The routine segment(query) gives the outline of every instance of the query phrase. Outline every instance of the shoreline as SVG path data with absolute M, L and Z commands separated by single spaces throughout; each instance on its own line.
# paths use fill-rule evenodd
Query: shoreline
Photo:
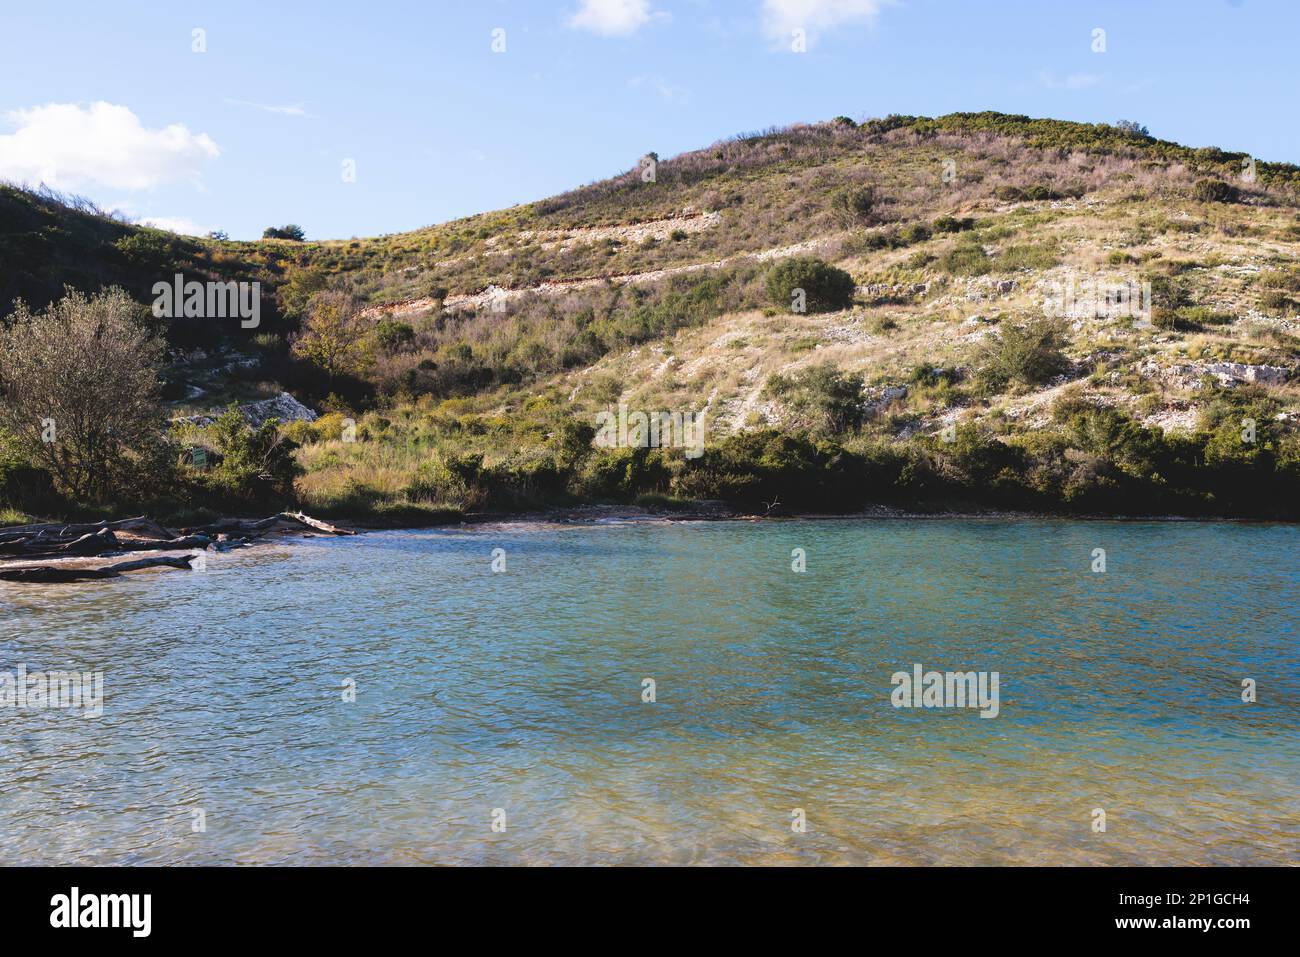
M 917 520 L 942 521 L 1021 521 L 1081 523 L 1110 522 L 1140 522 L 1177 524 L 1198 523 L 1258 525 L 1300 525 L 1298 520 L 1222 516 L 1075 514 L 1005 510 L 920 512 L 881 506 L 858 512 L 751 514 L 718 508 L 664 510 L 632 505 L 584 505 L 562 508 L 517 512 L 467 513 L 459 519 L 427 524 L 383 524 L 340 518 L 358 532 L 512 524 L 566 525 L 713 522 L 898 521 Z

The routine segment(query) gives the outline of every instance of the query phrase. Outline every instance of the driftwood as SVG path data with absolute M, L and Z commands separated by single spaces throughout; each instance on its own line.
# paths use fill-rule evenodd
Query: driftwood
M 52 584 L 111 578 L 116 577 L 122 573 L 153 567 L 167 567 L 191 570 L 194 556 L 156 556 L 95 568 L 84 568 L 49 566 L 28 566 L 10 569 L 0 568 L 0 580 L 24 583 Z
M 290 519 L 320 531 L 330 534 L 343 536 L 357 534 L 354 530 L 342 529 L 324 522 L 312 518 L 300 512 L 289 513 L 284 511 L 279 517 Z
M 284 524 L 294 524 L 306 526 L 315 530 L 335 535 L 354 535 L 354 531 L 339 528 L 301 513 L 282 512 L 274 516 L 260 520 L 223 519 L 208 525 L 183 530 L 186 534 L 206 535 L 214 538 L 219 535 L 236 536 L 255 536 L 271 531 Z
M 190 569 L 191 556 L 174 557 L 158 556 L 94 567 L 66 565 L 25 565 L 5 567 L 7 562 L 44 558 L 102 560 L 112 555 L 146 551 L 225 550 L 244 546 L 261 537 L 276 532 L 300 532 L 307 529 L 334 535 L 354 535 L 355 531 L 340 528 L 298 512 L 285 512 L 260 520 L 224 519 L 206 526 L 173 531 L 146 517 L 82 524 L 49 523 L 0 529 L 0 581 L 51 583 L 115 577 L 122 572 L 160 566 Z
M 151 535 L 164 538 L 173 537 L 173 533 L 151 519 L 142 517 L 82 524 L 50 523 L 9 527 L 0 529 L 0 542 L 11 539 L 52 534 L 60 538 L 90 534 L 106 529 L 110 531 L 126 531 L 134 534 Z

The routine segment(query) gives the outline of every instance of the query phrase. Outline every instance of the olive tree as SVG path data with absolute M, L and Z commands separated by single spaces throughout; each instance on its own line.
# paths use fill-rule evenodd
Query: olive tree
M 101 501 L 112 487 L 114 476 L 133 451 L 156 444 L 165 424 L 158 401 L 159 376 L 164 354 L 163 343 L 142 323 L 142 307 L 116 286 L 91 297 L 71 289 L 41 312 L 33 312 L 20 300 L 12 314 L 0 324 L 0 426 L 12 434 L 21 452 L 52 475 L 60 490 L 77 501 Z
M 341 375 L 354 374 L 364 367 L 367 357 L 365 338 L 366 325 L 359 317 L 361 304 L 356 296 L 345 290 L 325 290 L 312 296 L 306 308 L 306 317 L 301 331 L 293 343 L 293 354 L 319 367 L 331 381 Z

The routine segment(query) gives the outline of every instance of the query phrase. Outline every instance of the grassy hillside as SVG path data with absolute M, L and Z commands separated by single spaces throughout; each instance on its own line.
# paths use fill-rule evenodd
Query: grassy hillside
M 167 322 L 173 413 L 200 411 L 288 390 L 329 415 L 283 430 L 299 446 L 297 494 L 308 509 L 411 520 L 448 510 L 513 509 L 590 500 L 664 503 L 716 498 L 748 510 L 853 510 L 869 505 L 1300 516 L 1300 381 L 1295 374 L 1300 316 L 1300 169 L 1213 149 L 1190 149 L 1127 129 L 986 113 L 821 123 L 741 136 L 616 176 L 539 202 L 394 236 L 349 241 L 236 243 L 172 238 L 14 190 L 0 191 L 0 255 L 11 268 L 0 298 L 50 299 L 66 282 L 85 289 L 116 282 L 147 303 L 149 286 L 174 270 L 264 282 L 264 325 Z M 591 447 L 598 414 L 622 406 L 649 412 L 704 412 L 708 433 L 702 457 L 671 449 Z M 320 289 L 341 290 L 363 309 L 347 328 L 349 362 L 331 375 L 289 348 Z M 798 313 L 771 290 L 773 269 L 812 256 L 852 276 L 853 298 L 827 311 Z M 1085 300 L 1089 288 L 1150 289 L 1152 310 L 1137 317 Z M 1079 294 L 1066 310 L 1056 301 L 1064 288 Z M 201 491 L 185 498 L 186 507 L 205 507 Z

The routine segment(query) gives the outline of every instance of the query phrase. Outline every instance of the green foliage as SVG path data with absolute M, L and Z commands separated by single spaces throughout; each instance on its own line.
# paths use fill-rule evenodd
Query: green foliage
M 305 240 L 305 234 L 303 229 L 299 226 L 295 224 L 288 224 L 280 227 L 267 227 L 262 234 L 262 239 L 280 239 L 301 242 Z
M 1197 331 L 1206 326 L 1226 325 L 1232 322 L 1235 318 L 1232 314 L 1219 312 L 1204 306 L 1155 306 L 1152 311 L 1152 322 L 1157 328 L 1173 331 Z
M 375 334 L 377 342 L 383 349 L 391 351 L 398 350 L 411 344 L 415 337 L 415 331 L 411 325 L 385 317 L 375 326 Z
M 203 480 L 225 499 L 248 503 L 272 502 L 281 504 L 294 500 L 294 478 L 303 473 L 294 456 L 297 444 L 282 434 L 276 419 L 268 420 L 255 430 L 247 423 L 236 406 L 232 406 L 207 428 L 206 436 L 219 454 L 219 461 L 211 471 L 202 473 Z
M 931 238 L 931 231 L 924 223 L 911 223 L 899 229 L 898 236 L 902 245 L 907 246 L 926 241 Z
M 936 262 L 938 268 L 949 274 L 971 276 L 984 275 L 992 269 L 993 262 L 979 242 L 973 236 L 961 240 L 940 255 Z
M 863 415 L 863 384 L 860 377 L 842 373 L 829 363 L 810 367 L 788 376 L 777 374 L 769 378 L 764 391 L 807 420 L 815 431 L 836 434 L 857 428 L 861 423 Z
M 1080 191 L 1076 190 L 1065 192 L 1040 184 L 1035 184 L 1027 187 L 1023 187 L 1012 185 L 1005 185 L 998 188 L 995 193 L 998 199 L 1007 202 L 1018 202 L 1056 200 L 1079 195 Z
M 934 233 L 958 233 L 974 228 L 975 220 L 969 217 L 956 218 L 945 214 L 935 219 L 932 225 Z
M 831 195 L 831 207 L 837 219 L 845 226 L 867 225 L 874 221 L 880 201 L 874 186 L 865 185 L 842 188 Z
M 123 237 L 114 244 L 114 248 L 126 263 L 139 270 L 163 273 L 176 258 L 172 239 L 163 231 L 151 229 L 146 229 Z
M 1208 178 L 1204 178 L 1196 181 L 1193 187 L 1193 197 L 1200 202 L 1227 203 L 1238 201 L 1238 192 L 1237 188 L 1222 180 Z
M 1002 271 L 1014 271 L 1024 269 L 1040 270 L 1053 268 L 1059 261 L 1059 255 L 1054 244 L 1021 244 L 1007 247 L 997 258 L 994 263 L 995 267 Z
M 809 313 L 832 311 L 848 308 L 852 303 L 855 284 L 850 274 L 815 257 L 802 256 L 784 259 L 770 270 L 766 279 L 766 292 L 772 302 L 788 309 L 792 306 L 794 290 L 803 289 L 806 307 Z
M 1005 324 L 1001 328 L 1001 335 L 984 349 L 979 375 L 991 389 L 999 389 L 1012 382 L 1020 382 L 1030 386 L 1043 384 L 1066 369 L 1069 363 L 1062 350 L 1067 341 L 1060 323 L 1051 319 L 1036 319 L 1024 325 Z

